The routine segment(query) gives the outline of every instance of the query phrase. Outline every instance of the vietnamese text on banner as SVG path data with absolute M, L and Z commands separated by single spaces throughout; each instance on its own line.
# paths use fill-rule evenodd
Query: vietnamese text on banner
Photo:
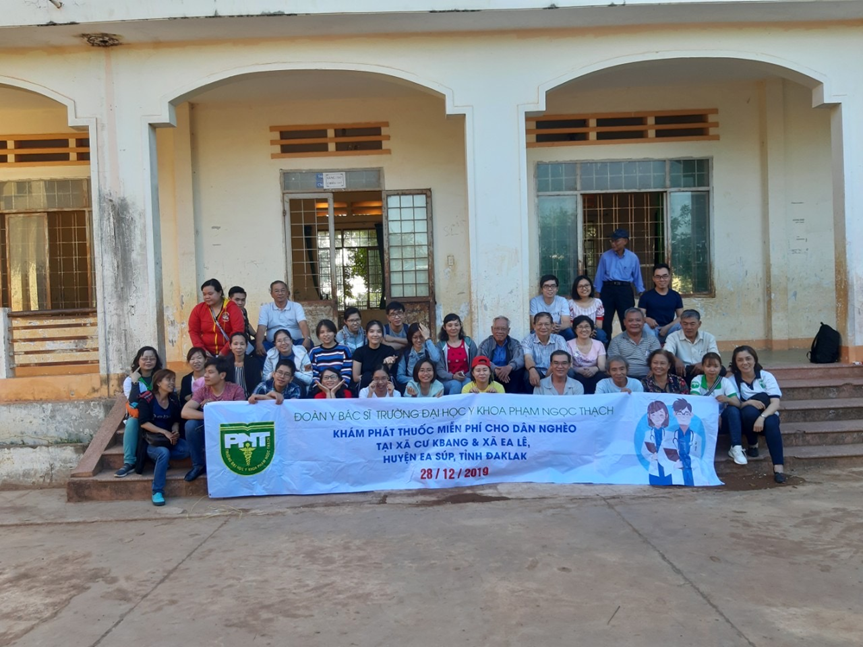
M 290 400 L 283 403 L 210 403 L 205 408 L 208 489 L 211 497 L 287 494 L 316 494 L 394 489 L 437 488 L 503 482 L 687 485 L 721 485 L 714 468 L 719 406 L 714 398 L 637 393 L 566 397 L 514 395 L 465 395 L 428 399 L 378 399 Z

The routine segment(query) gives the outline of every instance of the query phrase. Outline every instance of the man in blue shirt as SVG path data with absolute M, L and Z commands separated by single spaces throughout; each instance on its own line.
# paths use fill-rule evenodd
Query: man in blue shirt
M 668 264 L 661 263 L 654 266 L 653 279 L 655 285 L 654 289 L 644 292 L 639 299 L 638 306 L 645 315 L 645 331 L 657 336 L 662 344 L 668 335 L 681 329 L 680 318 L 683 311 L 683 304 L 681 294 L 670 288 L 671 278 L 671 270 Z
M 624 329 L 624 312 L 635 305 L 634 290 L 640 296 L 645 290 L 641 274 L 640 261 L 636 254 L 626 249 L 629 239 L 629 231 L 618 228 L 610 234 L 610 249 L 603 253 L 598 264 L 594 284 L 597 296 L 601 299 L 605 310 L 603 327 L 608 339 L 612 338 L 613 315 L 617 314 L 622 329 Z

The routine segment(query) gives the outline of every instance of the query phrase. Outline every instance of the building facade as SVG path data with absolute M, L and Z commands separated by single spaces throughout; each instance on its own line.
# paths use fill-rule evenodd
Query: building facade
M 373 318 L 386 300 L 404 301 L 414 317 L 438 326 L 445 313 L 458 312 L 472 336 L 484 339 L 495 315 L 508 314 L 518 335 L 528 330 L 528 299 L 537 293 L 540 274 L 558 274 L 563 295 L 578 272 L 592 274 L 612 228 L 628 227 L 648 280 L 655 261 L 673 265 L 675 286 L 727 350 L 742 342 L 771 349 L 806 348 L 823 320 L 841 330 L 845 361 L 863 361 L 863 317 L 858 298 L 863 277 L 863 2 L 644 2 L 613 7 L 587 2 L 480 1 L 419 3 L 402 1 L 115 2 L 110 4 L 40 1 L 10 4 L 0 17 L 0 324 L 5 361 L 0 367 L 0 444 L 27 445 L 87 441 L 140 345 L 156 345 L 171 366 L 180 367 L 190 344 L 185 324 L 205 279 L 245 287 L 252 323 L 273 279 L 285 279 L 314 322 L 354 304 Z

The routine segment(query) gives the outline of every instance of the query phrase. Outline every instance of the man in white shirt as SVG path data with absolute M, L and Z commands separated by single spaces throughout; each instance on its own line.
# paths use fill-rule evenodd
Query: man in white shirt
M 300 304 L 289 300 L 290 292 L 286 283 L 280 280 L 271 283 L 270 293 L 274 301 L 261 307 L 256 334 L 256 353 L 260 356 L 265 356 L 267 351 L 273 347 L 273 337 L 278 330 L 285 329 L 290 333 L 294 343 L 302 345 L 309 351 L 312 347 L 310 331 L 303 308 Z
M 676 357 L 675 370 L 677 374 L 686 378 L 688 383 L 695 376 L 703 374 L 702 358 L 709 352 L 719 353 L 715 337 L 707 332 L 700 331 L 701 323 L 701 315 L 697 310 L 689 309 L 683 311 L 680 320 L 681 330 L 671 333 L 666 340 L 664 348 Z

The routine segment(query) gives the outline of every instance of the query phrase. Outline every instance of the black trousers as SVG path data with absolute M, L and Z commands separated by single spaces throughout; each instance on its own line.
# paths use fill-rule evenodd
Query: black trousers
M 617 314 L 620 324 L 622 330 L 625 330 L 624 325 L 624 314 L 626 310 L 635 306 L 633 287 L 631 283 L 614 281 L 605 281 L 602 286 L 601 295 L 601 300 L 605 310 L 605 314 L 603 322 L 603 328 L 610 342 L 612 338 L 612 330 L 614 315 Z

